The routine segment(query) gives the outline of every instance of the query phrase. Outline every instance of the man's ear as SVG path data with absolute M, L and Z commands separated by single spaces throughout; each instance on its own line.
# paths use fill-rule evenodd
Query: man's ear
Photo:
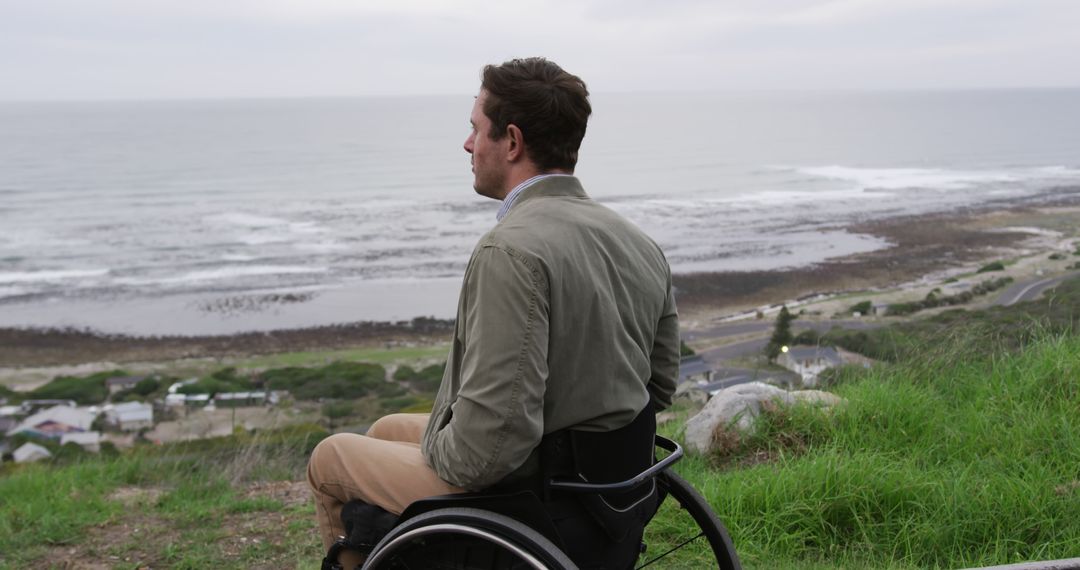
M 525 147 L 523 134 L 519 127 L 513 124 L 509 124 L 506 129 L 506 135 L 508 139 L 508 145 L 506 158 L 508 162 L 515 162 L 525 158 Z

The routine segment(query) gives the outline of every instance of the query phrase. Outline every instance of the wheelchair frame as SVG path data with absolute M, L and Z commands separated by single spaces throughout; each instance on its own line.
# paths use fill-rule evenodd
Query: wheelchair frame
M 543 506 L 532 492 L 511 495 L 495 495 L 479 493 L 433 497 L 417 501 L 404 512 L 396 525 L 371 550 L 362 568 L 366 570 L 400 570 L 418 568 L 469 570 L 491 569 L 576 570 L 578 566 L 556 545 L 561 541 L 550 519 L 543 515 Z M 656 446 L 669 451 L 669 455 L 629 480 L 616 483 L 601 484 L 554 480 L 547 483 L 549 489 L 561 492 L 594 494 L 626 491 L 651 480 L 656 482 L 666 500 L 673 500 L 695 521 L 700 533 L 656 558 L 634 567 L 641 568 L 650 565 L 698 538 L 706 538 L 720 570 L 741 570 L 741 566 L 727 530 L 702 496 L 690 484 L 668 469 L 684 455 L 681 446 L 667 438 L 655 436 Z

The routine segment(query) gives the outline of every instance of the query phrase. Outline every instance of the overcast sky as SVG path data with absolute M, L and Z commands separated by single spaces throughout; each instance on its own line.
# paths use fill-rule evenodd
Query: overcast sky
M 1080 87 L 1080 0 L 195 0 L 0 0 L 0 100 L 325 96 L 475 93 L 480 66 L 518 56 L 544 55 L 584 78 L 593 92 L 746 89 Z

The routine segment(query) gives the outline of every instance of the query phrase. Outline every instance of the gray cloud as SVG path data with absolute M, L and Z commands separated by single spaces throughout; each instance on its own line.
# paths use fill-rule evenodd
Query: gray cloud
M 519 2 L 407 0 L 261 0 L 153 2 L 134 0 L 37 0 L 6 5 L 0 23 L 0 77 L 4 77 L 3 99 L 140 98 L 455 93 L 473 92 L 481 65 L 521 55 L 546 55 L 585 78 L 594 91 L 643 90 L 858 88 L 940 88 L 1080 86 L 1080 3 L 1064 0 L 775 0 L 752 3 L 739 0 L 583 0 L 523 0 Z

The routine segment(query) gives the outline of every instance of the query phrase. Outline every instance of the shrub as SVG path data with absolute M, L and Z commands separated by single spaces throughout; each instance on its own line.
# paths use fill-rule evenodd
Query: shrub
M 407 365 L 400 365 L 395 371 L 393 375 L 393 379 L 399 381 L 408 381 L 417 377 L 417 372 L 411 367 Z
M 985 265 L 978 270 L 977 273 L 982 273 L 996 271 L 1001 271 L 1005 268 L 1003 263 L 999 261 L 996 261 Z
M 380 402 L 383 411 L 387 413 L 396 413 L 413 407 L 423 402 L 430 402 L 425 398 L 413 395 L 403 395 L 396 397 L 389 398 Z
M 401 366 L 393 373 L 393 378 L 400 382 L 406 382 L 415 390 L 423 392 L 432 392 L 437 391 L 441 382 L 445 368 L 445 364 L 437 364 L 428 366 L 418 371 L 406 365 Z
M 381 365 L 338 361 L 320 368 L 306 368 L 292 367 L 270 370 L 262 373 L 261 378 L 269 389 L 278 389 L 289 390 L 296 399 L 313 400 L 325 398 L 344 399 L 356 399 L 371 395 L 382 397 L 398 396 L 406 391 L 398 383 L 386 382 L 386 371 Z
M 806 329 L 795 336 L 791 343 L 794 345 L 810 345 L 812 346 L 821 344 L 822 335 L 813 329 Z
M 102 372 L 83 377 L 67 376 L 58 376 L 48 383 L 28 393 L 26 399 L 64 399 L 73 400 L 82 405 L 88 405 L 102 403 L 108 396 L 108 390 L 105 385 L 107 379 L 119 376 L 128 376 L 127 372 L 120 370 Z
M 863 315 L 869 314 L 872 309 L 872 303 L 870 300 L 866 300 L 853 305 L 849 308 L 849 312 L 854 313 L 859 313 Z

